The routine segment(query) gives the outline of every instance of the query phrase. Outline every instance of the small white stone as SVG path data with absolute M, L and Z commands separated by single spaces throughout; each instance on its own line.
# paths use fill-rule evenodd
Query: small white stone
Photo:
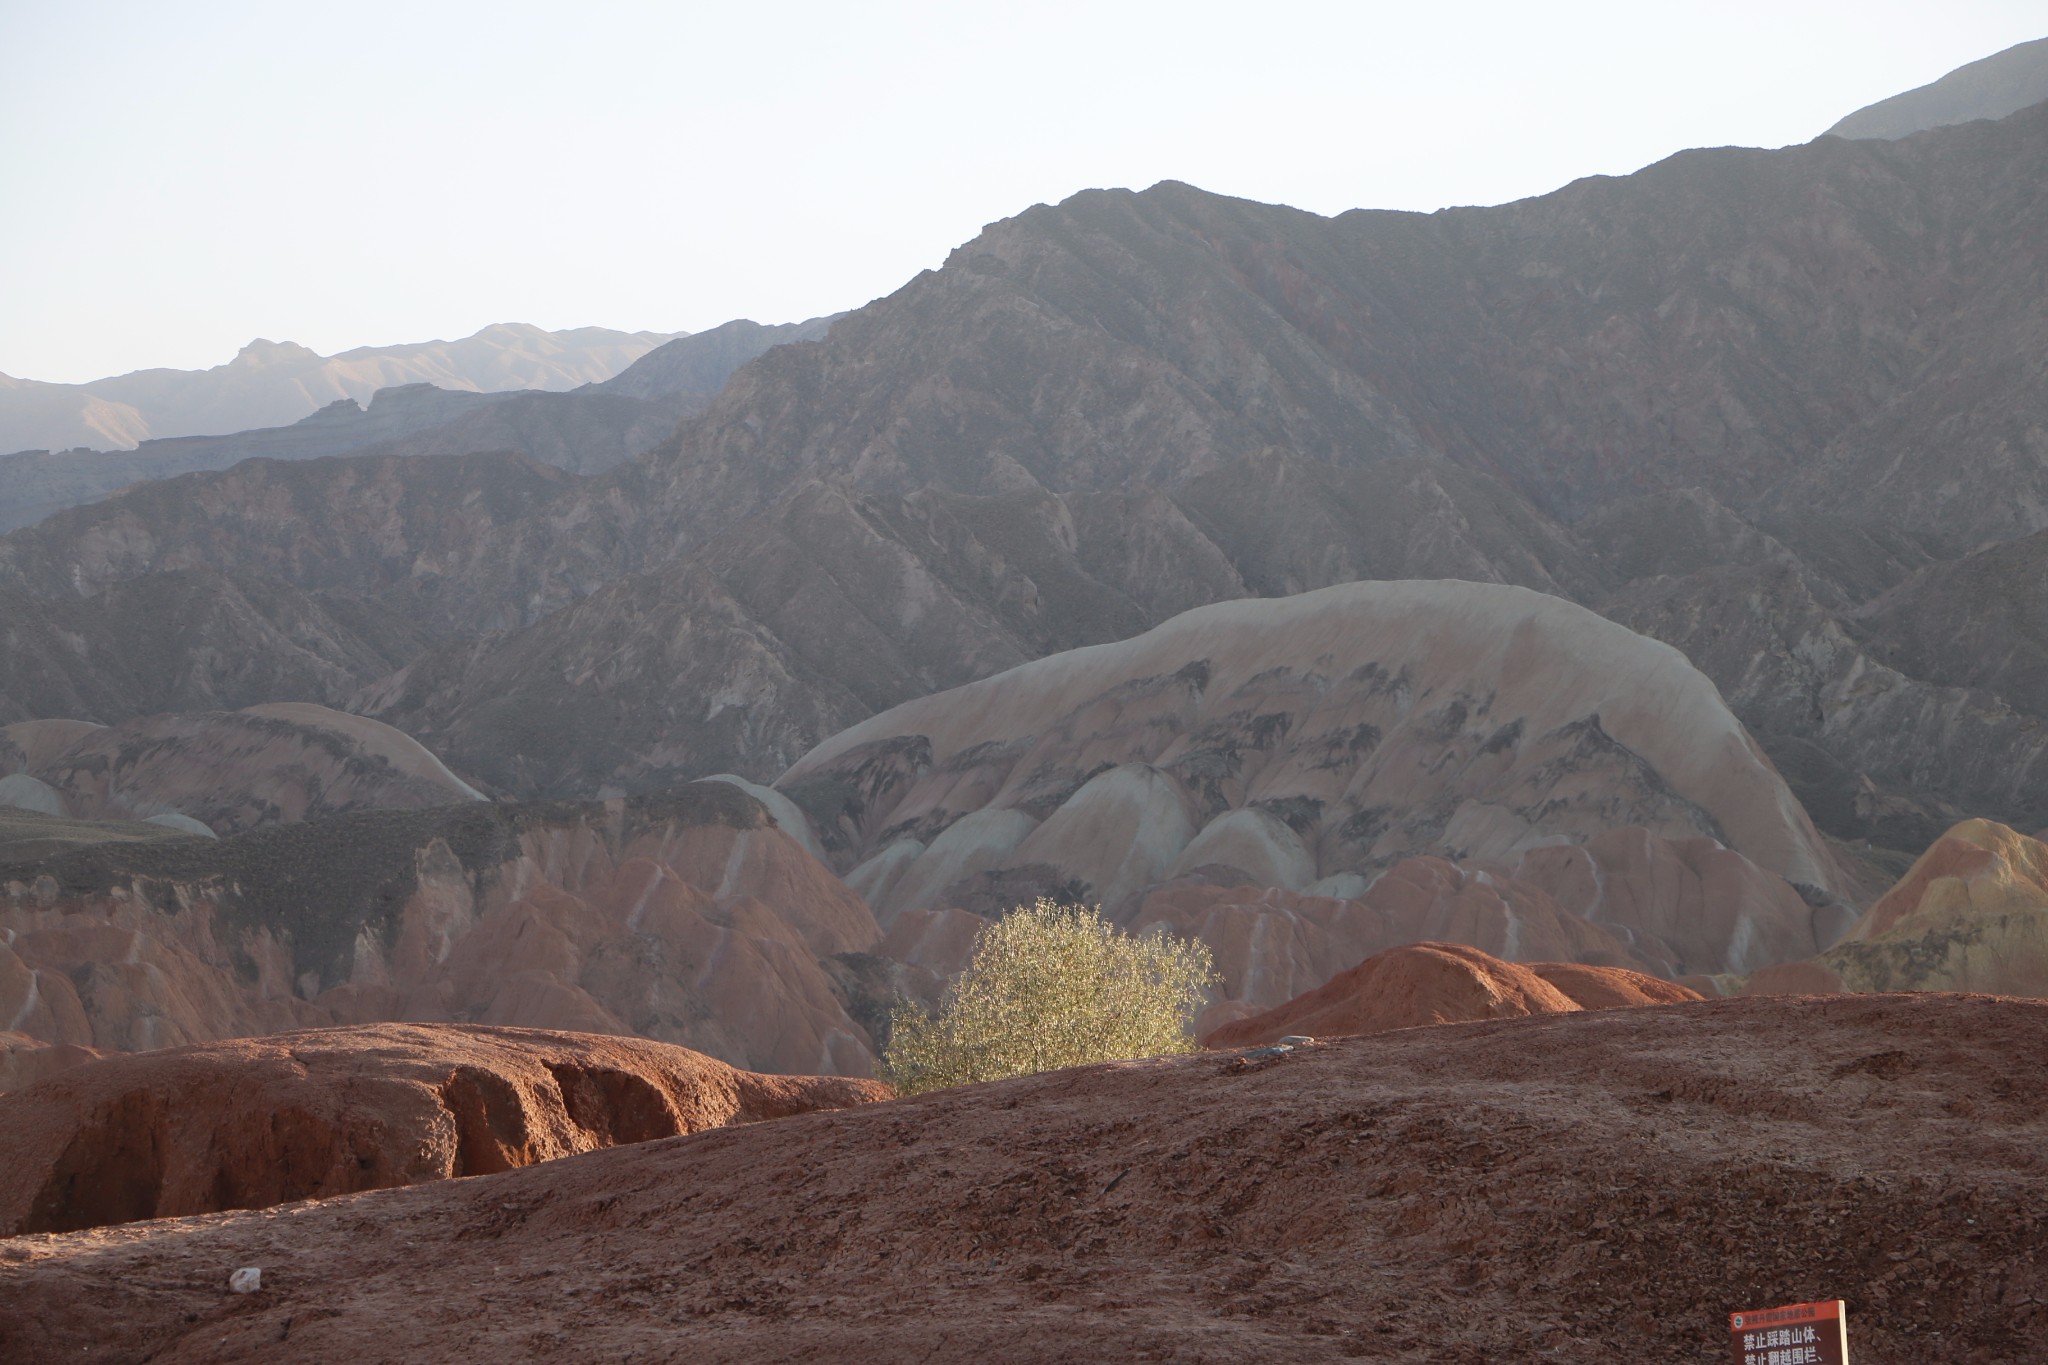
M 231 1292 L 245 1294 L 258 1292 L 261 1288 L 261 1269 L 257 1267 L 244 1267 L 234 1271 L 229 1278 L 228 1285 Z

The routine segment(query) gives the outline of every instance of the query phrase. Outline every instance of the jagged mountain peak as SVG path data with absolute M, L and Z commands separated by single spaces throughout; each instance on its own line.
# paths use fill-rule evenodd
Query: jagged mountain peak
M 245 368 L 251 368 L 289 364 L 316 364 L 323 358 L 309 348 L 293 341 L 274 341 L 264 338 L 255 338 L 241 348 L 230 365 Z

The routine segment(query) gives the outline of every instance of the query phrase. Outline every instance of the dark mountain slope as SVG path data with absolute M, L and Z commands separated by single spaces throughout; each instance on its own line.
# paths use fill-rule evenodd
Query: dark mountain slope
M 1880 473 L 1908 451 L 1867 440 L 1907 409 L 1936 425 L 1963 411 L 1945 393 L 1958 348 L 1978 347 L 2002 395 L 2031 404 L 2025 346 L 2045 316 L 2036 243 L 2048 239 L 2048 111 L 1890 144 L 1829 141 L 1781 151 L 1686 152 L 1628 178 L 1585 180 L 1540 200 L 1429 215 L 1356 212 L 1332 220 L 1166 184 L 1145 192 L 1092 191 L 998 224 L 896 294 L 843 320 L 824 344 L 775 352 L 740 374 L 708 414 L 651 464 L 650 525 L 687 528 L 758 507 L 802 477 L 842 477 L 883 492 L 934 484 L 973 494 L 1034 485 L 1058 492 L 1131 483 L 1168 487 L 1275 447 L 1339 467 L 1428 452 L 1503 478 L 1555 513 L 1575 515 L 1614 497 L 1661 488 L 1704 487 L 1745 515 L 1771 509 L 1837 439 L 1858 438 L 1842 472 Z M 1963 542 L 2039 529 L 2040 472 L 2015 485 L 2001 432 L 1968 427 L 1947 443 L 1943 498 L 1864 477 L 1804 491 L 1810 509 L 1905 513 L 1913 530 Z
M 360 602 L 331 608 L 316 596 L 250 571 L 228 576 L 204 568 L 144 575 L 114 583 L 93 598 L 49 601 L 0 590 L 0 722 L 58 717 L 108 724 L 155 712 L 233 710 L 269 701 L 342 702 L 363 685 L 391 671 L 427 645 L 424 637 L 391 612 Z
M 397 456 L 290 461 L 248 460 L 228 470 L 147 483 L 100 503 L 69 510 L 0 539 L 0 584 L 52 599 L 89 595 L 122 580 L 163 571 L 203 566 L 231 576 L 252 570 L 303 589 L 392 594 L 424 624 L 476 629 L 465 609 L 440 602 L 436 589 L 450 562 L 497 529 L 525 520 L 578 482 L 575 476 L 512 454 L 484 454 L 425 459 Z
M 1609 618 L 1675 645 L 1715 681 L 1731 708 L 1766 748 L 1818 825 L 1839 836 L 1872 840 L 1901 851 L 1922 848 L 1956 819 L 1974 810 L 2000 810 L 2031 829 L 2048 822 L 2048 799 L 2038 778 L 2048 760 L 2048 728 L 2041 717 L 1988 691 L 1943 685 L 1885 663 L 1886 652 L 1825 603 L 1811 577 L 1790 564 L 1730 561 L 1675 578 L 1647 578 L 1613 593 L 1599 604 Z
M 1914 675 L 1953 685 L 1986 689 L 2038 716 L 2048 716 L 2048 532 L 2002 543 L 1960 560 L 1933 564 L 1856 613 L 1852 624 L 1876 642 L 1875 649 L 1887 663 Z
M 716 395 L 735 371 L 773 346 L 823 338 L 839 314 L 794 323 L 763 325 L 747 319 L 737 319 L 713 328 L 664 343 L 612 377 L 581 390 L 646 399 L 680 397 L 708 399 Z
M 62 717 L 110 723 L 155 712 L 241 708 L 270 700 L 337 704 L 446 639 L 470 635 L 489 621 L 439 587 L 450 557 L 499 526 L 520 521 L 577 481 L 572 476 L 514 455 L 420 459 L 400 456 L 245 462 L 232 469 L 152 483 L 0 539 L 0 714 L 7 720 Z

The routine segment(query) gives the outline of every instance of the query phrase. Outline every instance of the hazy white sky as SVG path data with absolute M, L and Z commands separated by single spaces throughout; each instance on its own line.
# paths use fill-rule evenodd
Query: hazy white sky
M 0 372 L 72 382 L 149 365 L 217 365 L 256 335 L 322 350 L 464 335 L 494 320 L 693 331 L 739 315 L 779 322 L 855 306 L 894 289 L 991 221 L 1092 186 L 1145 186 L 1166 178 L 1323 212 L 1504 202 L 1595 173 L 1625 173 L 1687 146 L 1804 142 L 1848 111 L 2048 30 L 2042 0 L 1411 3 L 845 3 L 556 3 L 0 0 Z

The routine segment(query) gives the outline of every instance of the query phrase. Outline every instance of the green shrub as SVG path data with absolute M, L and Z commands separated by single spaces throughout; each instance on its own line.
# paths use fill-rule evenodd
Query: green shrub
M 1193 1051 L 1192 1021 L 1214 976 L 1208 946 L 1160 932 L 1135 937 L 1120 931 L 1093 909 L 1043 901 L 1021 907 L 981 932 L 969 965 L 949 987 L 935 1016 L 905 1001 L 897 1005 L 884 1058 L 884 1077 L 906 1094 L 1089 1063 Z

